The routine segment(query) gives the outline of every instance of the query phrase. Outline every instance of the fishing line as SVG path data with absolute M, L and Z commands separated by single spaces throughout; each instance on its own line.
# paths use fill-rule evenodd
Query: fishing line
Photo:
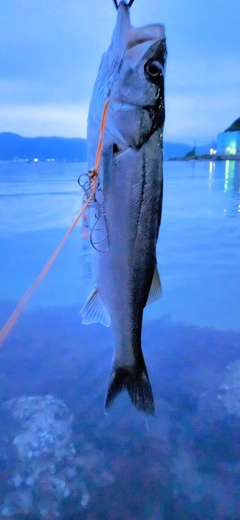
M 91 184 L 91 192 L 87 200 L 83 206 L 80 212 L 74 221 L 58 246 L 37 278 L 25 293 L 14 311 L 0 332 L 0 344 L 4 341 L 12 329 L 30 298 L 43 280 L 60 252 L 72 231 L 84 213 L 91 202 L 94 198 L 97 189 L 98 181 L 97 183 L 102 153 L 102 149 L 103 137 L 106 124 L 109 101 L 106 99 L 103 110 L 98 145 L 96 155 L 95 165 L 92 171 L 88 174 Z

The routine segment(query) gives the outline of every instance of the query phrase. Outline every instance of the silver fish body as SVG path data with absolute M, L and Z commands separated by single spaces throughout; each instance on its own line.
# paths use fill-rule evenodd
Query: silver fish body
M 162 26 L 151 26 L 133 30 L 128 22 L 128 10 L 123 1 L 121 5 L 120 22 L 124 21 L 125 47 L 122 51 L 122 55 L 115 57 L 115 74 L 113 66 L 110 70 L 114 80 L 111 85 L 109 97 L 109 114 L 107 122 L 100 174 L 100 186 L 104 201 L 98 207 L 98 237 L 95 241 L 95 259 L 96 287 L 82 310 L 82 321 L 87 324 L 98 320 L 105 325 L 111 324 L 114 332 L 115 346 L 112 371 L 105 405 L 107 409 L 115 398 L 123 389 L 127 390 L 132 401 L 136 408 L 146 414 L 154 413 L 154 400 L 141 348 L 141 337 L 143 313 L 145 305 L 161 296 L 161 284 L 157 269 L 156 246 L 161 218 L 163 184 L 162 161 L 162 135 L 164 120 L 164 72 L 166 53 L 165 39 Z M 89 140 L 90 161 L 96 138 L 91 139 L 92 119 L 94 115 L 90 106 Z M 107 237 L 107 248 L 101 251 L 101 245 Z M 107 55 L 103 65 L 107 71 L 106 61 Z M 96 88 L 92 98 L 96 100 Z M 113 43 L 109 49 L 112 53 Z M 99 87 L 97 79 L 97 92 Z

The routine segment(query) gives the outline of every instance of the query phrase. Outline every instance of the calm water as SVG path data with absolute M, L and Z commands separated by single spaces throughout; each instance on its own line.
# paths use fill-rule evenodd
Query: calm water
M 33 463 L 12 449 L 12 439 L 26 429 L 25 422 L 7 423 L 4 413 L 0 421 L 4 425 L 2 439 L 7 446 L 0 455 L 0 518 L 24 519 L 57 518 L 71 519 L 130 520 L 232 520 L 239 519 L 240 501 L 239 455 L 240 450 L 240 163 L 229 161 L 213 163 L 167 162 L 164 169 L 165 181 L 163 216 L 157 253 L 163 289 L 163 298 L 146 309 L 143 332 L 143 347 L 156 401 L 156 418 L 147 422 L 133 410 L 125 395 L 120 396 L 107 417 L 102 412 L 112 355 L 112 331 L 97 325 L 81 326 L 78 313 L 92 286 L 85 277 L 84 252 L 80 228 L 76 228 L 46 278 L 33 297 L 0 351 L 1 407 L 8 400 L 22 396 L 45 396 L 49 394 L 64 402 L 73 418 L 71 423 L 72 439 L 76 450 L 77 482 L 70 484 L 70 494 L 53 491 L 49 483 L 47 465 L 42 474 L 43 457 Z M 23 294 L 39 273 L 81 208 L 81 193 L 76 178 L 87 169 L 84 164 L 13 164 L 0 164 L 0 326 L 1 328 Z M 26 483 L 25 473 L 31 474 L 34 483 Z M 59 483 L 63 471 L 58 468 L 55 480 Z M 79 506 L 79 485 L 85 498 Z

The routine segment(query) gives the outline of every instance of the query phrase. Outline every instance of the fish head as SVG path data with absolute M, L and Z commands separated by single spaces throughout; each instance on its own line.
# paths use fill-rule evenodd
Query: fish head
M 88 165 L 90 171 L 94 166 L 99 137 L 101 120 L 105 101 L 109 101 L 107 120 L 104 133 L 103 148 L 103 154 L 113 146 L 121 151 L 125 150 L 130 147 L 138 149 L 144 144 L 157 129 L 163 128 L 165 116 L 164 101 L 164 86 L 165 66 L 167 53 L 166 48 L 165 30 L 163 24 L 152 24 L 137 28 L 132 27 L 130 19 L 130 10 L 125 1 L 121 0 L 119 4 L 116 24 L 108 50 L 103 54 L 98 73 L 94 86 L 89 109 L 87 138 L 88 142 Z
M 167 52 L 164 26 L 160 24 L 155 24 L 136 29 L 131 27 L 128 31 L 126 41 L 126 48 L 118 72 L 118 76 L 112 85 L 110 92 L 110 110 L 108 126 L 112 133 L 118 138 L 115 143 L 120 150 L 130 146 L 134 148 L 140 148 L 157 129 L 163 128 L 165 116 L 164 93 L 164 82 Z

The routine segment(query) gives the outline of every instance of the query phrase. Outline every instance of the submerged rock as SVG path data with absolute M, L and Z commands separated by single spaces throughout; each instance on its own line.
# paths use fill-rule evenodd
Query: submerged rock
M 240 418 L 240 360 L 236 360 L 231 362 L 227 365 L 226 369 L 223 375 L 222 382 L 219 389 L 218 399 L 223 405 L 225 409 L 227 414 Z
M 1 518 L 10 518 L 15 519 L 16 515 L 35 514 L 41 519 L 52 519 L 59 518 L 63 505 L 66 500 L 76 501 L 78 510 L 85 509 L 90 501 L 89 484 L 92 480 L 101 479 L 101 473 L 98 454 L 83 445 L 81 454 L 77 454 L 72 441 L 72 424 L 73 418 L 64 403 L 50 395 L 45 396 L 23 397 L 13 399 L 4 403 L 3 408 L 6 413 L 10 414 L 14 425 L 8 436 L 15 449 L 14 461 L 11 465 L 13 469 L 12 473 L 8 480 L 8 489 L 0 506 L 0 512 Z M 103 481 L 105 478 L 105 468 L 103 464 Z M 112 482 L 111 474 L 107 481 Z

